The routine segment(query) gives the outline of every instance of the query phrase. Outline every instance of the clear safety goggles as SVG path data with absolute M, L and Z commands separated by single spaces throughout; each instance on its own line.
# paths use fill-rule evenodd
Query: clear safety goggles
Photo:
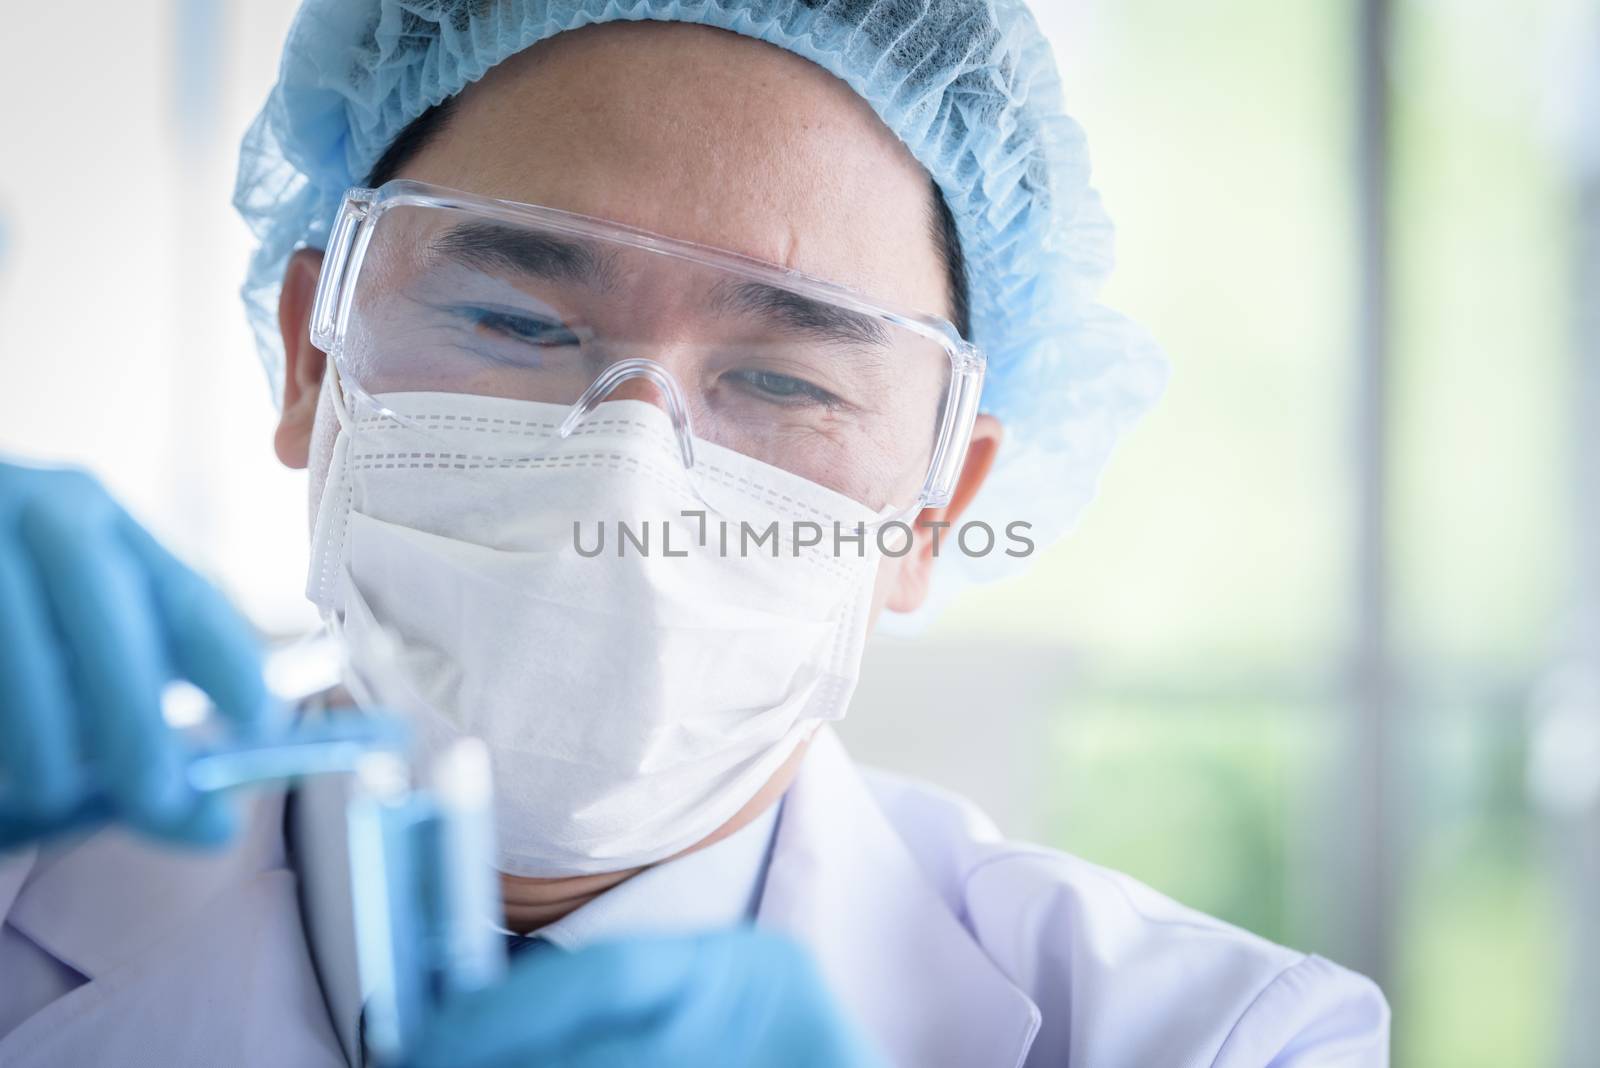
M 549 403 L 567 410 L 545 449 L 563 449 L 598 405 L 609 399 L 645 399 L 665 410 L 675 431 L 677 452 L 703 502 L 725 512 L 717 480 L 705 477 L 695 443 L 708 442 L 828 488 L 883 518 L 948 503 L 967 450 L 984 377 L 985 357 L 942 318 L 887 309 L 843 287 L 742 256 L 555 209 L 487 198 L 407 180 L 347 192 L 328 244 L 313 311 L 311 341 L 331 356 L 344 389 L 387 417 L 406 423 L 404 394 L 447 393 Z

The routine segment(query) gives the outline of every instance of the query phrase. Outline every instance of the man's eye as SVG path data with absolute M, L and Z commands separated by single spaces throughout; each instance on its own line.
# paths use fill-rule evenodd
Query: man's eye
M 836 407 L 842 404 L 841 400 L 831 393 L 803 380 L 771 371 L 749 370 L 734 373 L 733 377 L 748 390 L 759 396 L 778 403 L 795 404 L 815 404 L 828 407 Z
M 467 314 L 476 329 L 542 347 L 578 346 L 580 340 L 574 331 L 560 322 L 486 309 L 469 309 Z

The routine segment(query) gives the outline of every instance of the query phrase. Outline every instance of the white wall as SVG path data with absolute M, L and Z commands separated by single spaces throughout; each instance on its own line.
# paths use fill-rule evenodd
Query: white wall
M 177 118 L 177 4 L 146 2 L 97 4 L 91 15 L 76 5 L 24 4 L 8 12 L 6 60 L 0 68 L 0 213 L 7 239 L 0 255 L 0 453 L 86 465 L 171 545 L 230 589 L 262 627 L 290 631 L 312 619 L 300 593 L 306 548 L 302 477 L 279 468 L 269 448 L 274 413 L 236 295 L 248 246 L 247 232 L 228 205 L 237 142 L 269 87 L 293 6 L 286 0 L 227 5 L 218 21 L 216 97 L 191 109 L 202 123 L 201 138 L 184 139 Z

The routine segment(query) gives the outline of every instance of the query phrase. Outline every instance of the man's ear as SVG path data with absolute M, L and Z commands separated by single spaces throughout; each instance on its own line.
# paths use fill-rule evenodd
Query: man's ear
M 1003 426 L 993 415 L 978 414 L 964 464 L 949 504 L 938 508 L 925 508 L 914 521 L 912 547 L 898 562 L 897 572 L 884 606 L 893 611 L 906 613 L 918 610 L 926 599 L 937 552 L 946 554 L 954 543 L 959 520 L 992 469 L 1003 438 Z
M 275 431 L 274 446 L 279 460 L 289 468 L 303 469 L 307 466 L 311 436 L 327 362 L 325 353 L 311 344 L 309 322 L 323 259 L 322 251 L 302 248 L 292 255 L 287 265 L 280 295 L 278 318 L 286 362 L 280 420 Z

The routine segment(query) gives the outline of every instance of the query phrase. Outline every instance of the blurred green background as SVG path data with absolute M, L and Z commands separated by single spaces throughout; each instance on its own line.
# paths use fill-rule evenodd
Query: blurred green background
M 1574 101 L 1574 80 L 1600 51 L 1591 4 L 1404 0 L 1389 5 L 1390 316 L 1383 468 L 1386 646 L 1394 674 L 1377 753 L 1351 730 L 1362 692 L 1351 680 L 1359 626 L 1356 545 L 1360 488 L 1357 82 L 1364 74 L 1356 3 L 1118 0 L 1044 14 L 1061 54 L 1070 105 L 1089 130 L 1099 185 L 1119 226 L 1119 268 L 1107 298 L 1148 325 L 1169 352 L 1175 370 L 1168 396 L 1122 450 L 1076 535 L 1047 554 L 1030 577 L 967 595 L 929 638 L 990 641 L 1007 634 L 1055 643 L 1076 666 L 1050 717 L 1043 832 L 1053 844 L 1135 875 L 1187 903 L 1269 936 L 1378 974 L 1393 1005 L 1396 1065 L 1600 1065 L 1600 1049 L 1573 1015 L 1600 1012 L 1574 936 L 1600 898 L 1592 873 L 1560 871 L 1566 834 L 1594 840 L 1595 815 L 1549 814 L 1531 802 L 1526 770 L 1540 687 L 1570 644 L 1579 545 L 1576 462 L 1600 428 L 1580 424 L 1575 316 L 1581 125 L 1600 97 Z M 1362 869 L 1360 790 L 1375 756 L 1383 778 L 1380 873 Z

